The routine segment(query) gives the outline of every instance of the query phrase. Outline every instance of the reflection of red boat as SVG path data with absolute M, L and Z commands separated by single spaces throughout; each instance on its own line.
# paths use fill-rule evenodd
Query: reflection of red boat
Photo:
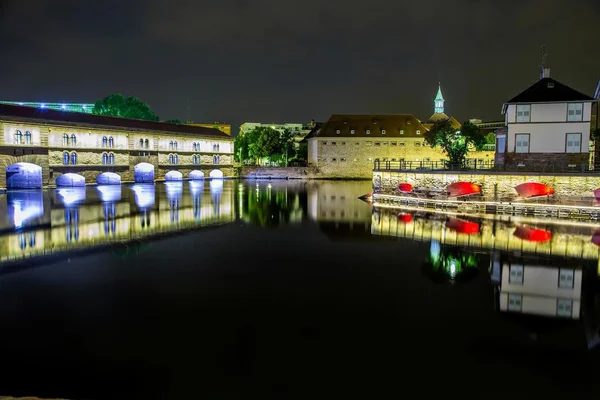
M 527 241 L 536 242 L 546 242 L 552 239 L 552 232 L 539 229 L 532 228 L 527 226 L 518 226 L 514 231 L 513 235 Z
M 596 230 L 593 234 L 591 242 L 598 246 L 600 246 L 600 230 Z
M 404 193 L 408 193 L 413 191 L 413 187 L 412 184 L 408 183 L 400 183 L 398 187 L 399 191 Z
M 527 198 L 535 197 L 540 196 L 545 196 L 554 194 L 554 190 L 549 186 L 541 183 L 535 182 L 525 182 L 514 187 L 520 197 Z
M 595 195 L 596 200 L 600 202 L 600 188 L 598 188 L 594 190 L 594 197 Z
M 479 233 L 479 224 L 474 222 L 464 220 L 455 218 L 449 218 L 446 223 L 446 227 L 450 229 L 459 233 L 468 234 L 475 234 Z
M 413 218 L 411 214 L 407 213 L 401 213 L 399 214 L 398 215 L 398 220 L 399 222 L 408 223 L 412 222 Z
M 477 185 L 470 182 L 455 182 L 447 186 L 446 190 L 449 197 L 456 197 L 469 195 L 481 193 L 481 186 Z

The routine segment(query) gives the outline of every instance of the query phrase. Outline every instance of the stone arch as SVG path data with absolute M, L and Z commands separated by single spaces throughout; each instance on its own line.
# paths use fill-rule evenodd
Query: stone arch
M 147 163 L 143 162 L 134 166 L 134 181 L 137 183 L 154 183 L 154 165 Z
M 42 167 L 35 164 L 24 162 L 20 162 L 13 164 L 6 167 L 6 181 L 7 189 L 38 189 L 42 188 Z
M 180 172 L 175 170 L 171 170 L 165 174 L 165 180 L 168 181 L 176 181 L 178 182 L 183 180 L 183 174 Z
M 203 180 L 205 177 L 205 175 L 203 171 L 199 170 L 192 170 L 189 174 L 188 176 L 190 180 Z
M 85 186 L 85 177 L 81 175 L 73 173 L 66 173 L 56 178 L 56 187 L 81 187 Z
M 212 179 L 223 179 L 224 176 L 222 171 L 217 169 L 213 169 L 215 170 L 210 171 L 209 177 Z
M 97 184 L 100 185 L 120 185 L 121 183 L 121 176 L 116 173 L 110 172 L 106 172 L 99 174 L 96 179 Z

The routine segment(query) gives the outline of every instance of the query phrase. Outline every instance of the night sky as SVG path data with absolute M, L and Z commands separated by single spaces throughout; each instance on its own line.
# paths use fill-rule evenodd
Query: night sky
M 425 120 L 432 112 L 438 79 L 442 82 L 447 113 L 462 121 L 468 118 L 500 119 L 501 104 L 539 78 L 540 46 L 546 44 L 553 77 L 591 96 L 600 75 L 600 0 L 535 0 L 501 1 L 455 0 L 451 1 L 317 0 L 288 1 L 262 0 L 167 1 L 163 0 L 0 0 L 0 99 L 22 101 L 93 102 L 113 92 L 136 96 L 149 104 L 162 119 L 179 118 L 207 122 L 218 121 L 231 123 L 235 133 L 240 122 L 302 122 L 326 120 L 331 113 L 412 113 Z

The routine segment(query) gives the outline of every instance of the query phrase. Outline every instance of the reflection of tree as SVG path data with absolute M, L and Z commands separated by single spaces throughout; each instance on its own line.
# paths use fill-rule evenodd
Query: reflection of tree
M 426 259 L 422 267 L 423 272 L 433 281 L 436 283 L 457 282 L 462 283 L 469 281 L 477 275 L 478 258 L 476 254 L 469 252 L 457 247 L 442 247 L 438 241 L 432 241 L 429 255 Z
M 242 194 L 244 202 L 242 206 L 243 210 L 242 214 L 245 220 L 261 227 L 276 227 L 283 223 L 284 224 L 290 223 L 291 215 L 298 210 L 296 203 L 301 204 L 298 200 L 298 195 L 296 191 L 288 192 L 287 188 L 275 188 L 270 186 L 259 188 L 258 185 L 255 189 L 251 186 L 246 187 Z

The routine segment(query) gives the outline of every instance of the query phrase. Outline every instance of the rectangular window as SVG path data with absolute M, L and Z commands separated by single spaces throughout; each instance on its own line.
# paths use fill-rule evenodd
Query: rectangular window
M 567 121 L 582 121 L 583 119 L 583 103 L 569 103 L 568 106 L 567 117 Z
M 529 105 L 517 105 L 517 111 L 516 122 L 530 122 L 531 105 L 527 104 Z
M 332 162 L 336 162 L 338 160 L 336 158 L 332 158 L 331 160 Z
M 371 141 L 367 141 L 366 143 L 365 141 L 366 146 L 371 146 L 372 144 L 372 142 Z
M 530 149 L 530 135 L 528 134 L 515 134 L 515 152 L 518 153 L 529 153 Z
M 341 142 L 341 145 L 346 145 L 346 142 Z
M 573 300 L 571 299 L 559 299 L 561 298 L 557 299 L 557 306 L 556 315 L 560 317 L 566 317 L 571 318 L 573 313 L 572 311 L 573 305 Z
M 566 152 L 569 153 L 581 153 L 581 140 L 582 134 L 580 133 L 567 133 L 566 136 Z
M 387 146 L 390 144 L 387 142 L 383 142 L 383 146 Z
M 399 144 L 401 147 L 406 145 L 405 144 L 404 142 L 400 142 Z
M 566 288 L 570 289 L 574 288 L 574 270 L 572 269 L 560 269 L 559 272 L 559 276 L 558 287 L 561 288 Z
M 329 142 L 325 141 L 321 143 L 324 145 L 327 145 L 328 143 Z
M 416 147 L 421 147 L 421 143 L 419 142 L 415 142 L 414 145 Z
M 340 158 L 340 162 L 346 162 L 346 158 Z
M 523 265 L 513 264 L 514 265 L 510 265 L 509 270 L 510 270 L 509 275 L 509 283 L 514 284 L 523 284 L 523 279 L 524 267 Z
M 361 144 L 359 142 L 355 142 L 355 146 L 356 144 L 357 146 Z
M 508 311 L 512 311 L 521 312 L 522 310 L 522 294 L 513 293 L 509 293 L 508 296 Z
M 397 146 L 397 142 L 391 142 L 391 146 Z
M 379 146 L 382 144 L 379 142 L 375 142 L 375 146 Z
M 337 142 L 331 142 L 332 147 L 333 146 L 337 145 Z

